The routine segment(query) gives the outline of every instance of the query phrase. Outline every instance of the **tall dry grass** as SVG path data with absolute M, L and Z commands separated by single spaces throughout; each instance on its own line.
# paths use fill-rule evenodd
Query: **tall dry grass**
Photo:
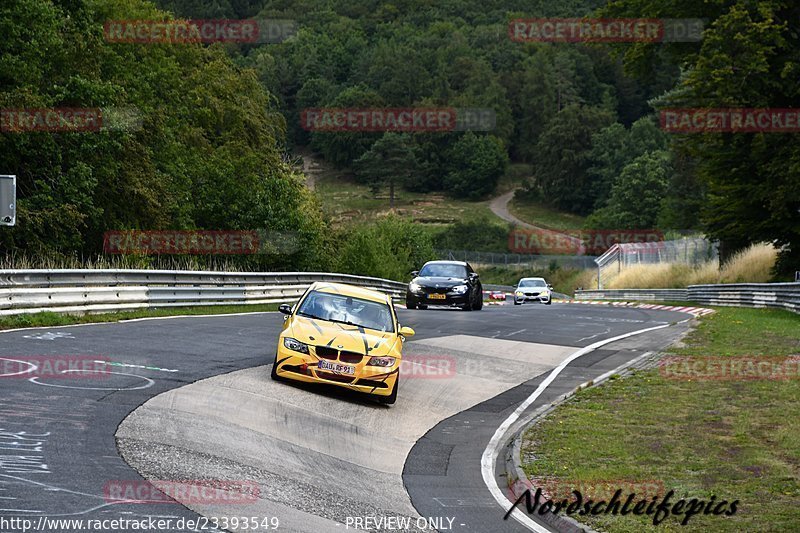
M 0 269 L 132 269 L 219 271 L 242 271 L 255 270 L 242 262 L 236 262 L 224 257 L 161 256 L 113 255 L 99 255 L 88 257 L 68 256 L 58 255 L 33 257 L 33 256 L 9 254 L 5 256 L 0 256 Z
M 609 289 L 639 288 L 684 288 L 690 285 L 712 283 L 767 282 L 772 279 L 772 271 L 779 252 L 770 244 L 755 244 L 734 255 L 720 268 L 716 260 L 706 262 L 696 266 L 681 264 L 658 264 L 634 265 L 623 269 L 621 273 L 604 284 Z

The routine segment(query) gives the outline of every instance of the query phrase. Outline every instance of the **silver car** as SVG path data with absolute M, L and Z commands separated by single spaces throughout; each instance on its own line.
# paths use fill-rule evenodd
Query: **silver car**
M 527 301 L 531 301 L 538 302 L 550 305 L 552 301 L 552 286 L 547 283 L 544 278 L 538 277 L 531 277 L 527 278 L 522 278 L 514 288 L 514 305 L 520 305 Z

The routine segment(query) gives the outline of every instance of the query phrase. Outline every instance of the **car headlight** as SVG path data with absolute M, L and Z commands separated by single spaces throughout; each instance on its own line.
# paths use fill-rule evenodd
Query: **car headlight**
M 284 340 L 284 345 L 287 349 L 305 354 L 309 354 L 308 345 L 305 344 L 293 338 L 285 337 Z
M 418 284 L 412 281 L 409 285 L 409 291 L 413 293 L 416 293 L 423 292 L 422 287 Z
M 462 294 L 468 291 L 469 287 L 466 285 L 457 285 L 451 289 L 453 293 Z
M 391 357 L 372 357 L 367 364 L 367 366 L 388 367 L 393 366 L 397 358 Z
M 516 291 L 515 294 L 517 296 L 523 296 L 524 293 L 521 291 Z

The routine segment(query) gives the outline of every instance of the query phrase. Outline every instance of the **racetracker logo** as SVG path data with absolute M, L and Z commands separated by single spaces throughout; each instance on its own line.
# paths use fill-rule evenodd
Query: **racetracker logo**
M 132 231 L 109 231 L 104 234 L 103 250 L 107 254 L 136 254 L 149 255 L 188 254 L 192 255 L 207 254 L 233 255 L 238 254 L 256 254 L 259 250 L 259 234 L 255 231 Z
M 800 132 L 800 109 L 765 109 L 743 108 L 671 108 L 660 111 L 660 126 L 664 131 L 672 133 L 708 133 L 731 132 L 737 133 L 760 132 L 779 133 L 783 132 L 796 133 Z
M 82 355 L 42 355 L 38 356 L 6 356 L 0 357 L 0 378 L 22 378 L 26 379 L 35 378 L 60 379 L 103 379 L 109 377 L 108 359 L 93 355 L 88 356 Z
M 353 132 L 434 132 L 465 131 L 490 131 L 496 127 L 496 115 L 493 109 L 476 108 L 315 108 L 301 111 L 301 127 L 307 131 L 328 132 L 344 131 Z
M 663 245 L 664 237 L 663 233 L 657 230 L 570 230 L 558 231 L 538 228 L 528 229 L 515 228 L 509 234 L 508 246 L 511 252 L 525 254 L 574 255 L 601 255 L 615 244 L 628 243 L 648 243 L 647 249 L 651 249 L 655 254 Z
M 404 379 L 411 378 L 433 379 L 450 378 L 456 375 L 456 360 L 453 356 L 441 355 L 409 355 L 402 358 L 400 366 L 400 374 Z
M 207 43 L 222 42 L 251 43 L 279 43 L 287 40 L 297 33 L 297 23 L 291 20 L 274 20 L 256 19 L 242 20 L 220 19 L 211 19 L 207 20 L 176 20 L 166 21 L 144 20 L 109 20 L 104 25 L 105 40 L 112 43 L 165 44 Z
M 142 120 L 137 110 L 130 108 L 29 108 L 12 109 L 0 109 L 0 131 L 7 133 L 49 132 L 54 133 L 115 131 L 142 129 Z
M 203 480 L 176 481 L 170 480 L 113 480 L 106 483 L 103 488 L 104 499 L 108 503 L 178 503 L 186 505 L 193 504 L 251 504 L 258 500 L 260 492 L 258 484 L 248 481 L 212 480 Z
M 537 18 L 533 19 L 517 19 L 510 21 L 508 30 L 511 40 L 518 42 L 557 42 L 566 43 L 589 42 L 603 43 L 616 42 L 644 42 L 648 43 L 667 42 L 694 42 L 702 40 L 703 22 L 699 19 L 660 19 L 638 18 L 597 19 L 561 18 Z
M 661 359 L 659 363 L 659 372 L 662 377 L 673 380 L 698 381 L 736 381 L 769 380 L 786 381 L 800 378 L 800 354 L 786 357 L 754 356 L 710 357 L 690 356 L 672 356 Z

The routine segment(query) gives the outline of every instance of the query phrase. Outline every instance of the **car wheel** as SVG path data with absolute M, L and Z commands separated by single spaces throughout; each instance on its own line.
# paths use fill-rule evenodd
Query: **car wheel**
M 421 304 L 417 306 L 419 309 L 423 310 L 427 309 L 428 306 L 423 304 Z
M 416 309 L 416 305 L 407 300 L 406 301 L 406 305 L 407 309 Z
M 376 396 L 379 403 L 390 405 L 396 402 L 399 385 L 399 375 L 395 382 L 392 392 L 389 396 Z
M 514 305 L 522 305 L 522 302 L 515 299 L 514 300 Z
M 547 305 L 551 305 L 552 301 L 551 299 L 548 299 L 546 303 L 544 304 Z
M 277 374 L 277 356 L 272 366 L 271 373 L 271 379 L 275 381 L 285 381 L 285 378 Z

